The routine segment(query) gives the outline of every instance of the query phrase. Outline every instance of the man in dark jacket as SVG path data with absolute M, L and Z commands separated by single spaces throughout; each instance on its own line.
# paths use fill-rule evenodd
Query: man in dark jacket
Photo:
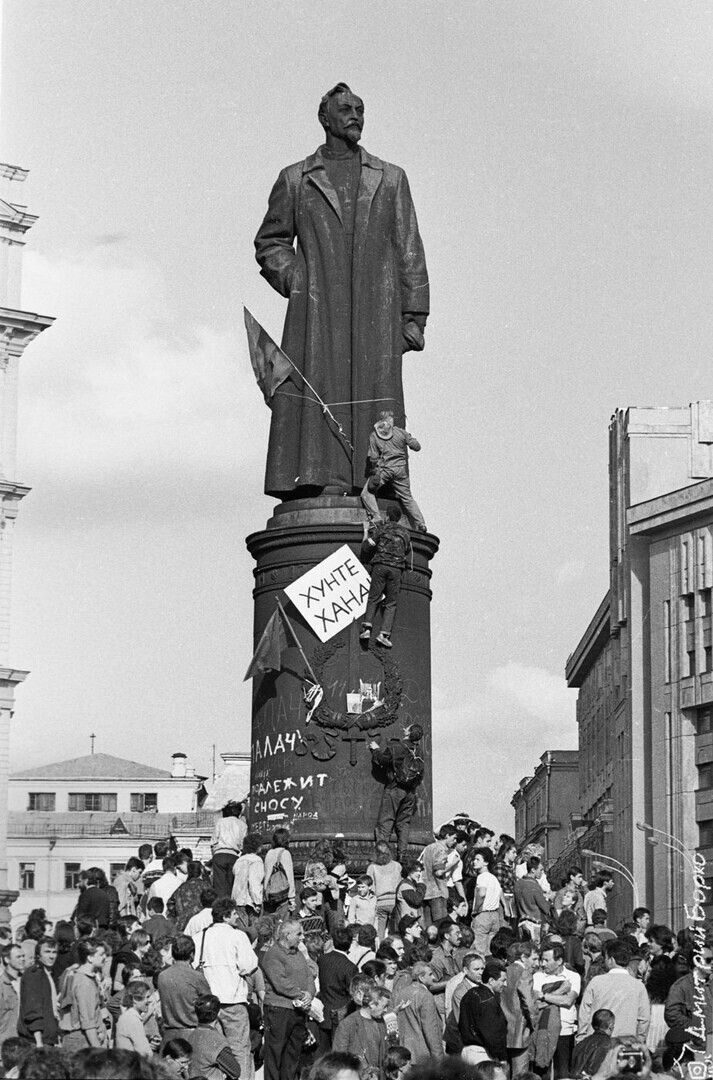
M 409 530 L 400 523 L 400 510 L 391 504 L 387 510 L 387 522 L 365 527 L 367 531 L 362 546 L 362 557 L 364 561 L 370 561 L 371 581 L 368 600 L 359 640 L 368 643 L 370 638 L 378 602 L 384 596 L 382 629 L 376 640 L 378 644 L 391 648 L 391 634 L 395 617 L 402 572 L 411 547 Z
M 113 887 L 108 886 L 106 876 L 101 868 L 92 867 L 87 870 L 87 887 L 80 895 L 76 909 L 76 915 L 94 919 L 99 929 L 107 929 L 114 924 L 118 913 L 118 895 Z
M 404 932 L 401 928 L 401 921 L 406 915 L 415 916 L 423 927 L 425 927 L 423 909 L 426 886 L 423 879 L 423 868 L 419 862 L 408 854 L 400 860 L 402 865 L 401 875 L 402 879 L 397 886 L 393 920 L 403 938 Z
M 579 1077 L 584 1074 L 589 1077 L 593 1076 L 598 1070 L 607 1054 L 614 1044 L 612 1034 L 615 1022 L 614 1013 L 607 1009 L 599 1009 L 594 1014 L 592 1018 L 593 1033 L 585 1038 L 576 1045 L 573 1055 L 571 1073 L 572 1077 Z
M 534 855 L 526 861 L 527 872 L 525 876 L 516 880 L 514 884 L 514 899 L 517 911 L 520 931 L 525 933 L 534 942 L 539 943 L 543 926 L 550 917 L 550 906 L 539 883 L 539 879 L 542 875 L 543 871 L 541 860 Z
M 36 963 L 21 976 L 18 1030 L 18 1036 L 28 1043 L 40 1046 L 56 1045 L 59 1039 L 58 1008 L 57 992 L 52 979 L 51 971 L 57 956 L 57 945 L 51 937 L 43 937 L 36 944 Z
M 695 971 L 684 975 L 673 983 L 665 1003 L 664 1018 L 668 1028 L 666 1040 L 677 1058 L 685 1051 L 687 1061 L 692 1055 L 692 1051 L 704 1048 L 713 1031 L 713 981 L 711 977 L 711 966 L 713 962 L 713 948 L 707 945 L 701 951 L 702 966 L 696 966 Z
M 172 953 L 173 963 L 158 973 L 157 984 L 161 1007 L 165 1039 L 183 1038 L 190 1041 L 193 1033 L 199 1022 L 196 1013 L 196 1003 L 199 998 L 210 993 L 210 987 L 202 971 L 194 969 L 192 964 L 195 954 L 195 945 L 191 937 L 181 934 L 172 942 Z
M 503 962 L 491 959 L 486 963 L 482 978 L 482 984 L 475 986 L 465 994 L 460 1004 L 459 1028 L 464 1047 L 463 1057 L 470 1062 L 488 1059 L 496 1061 L 507 1061 L 507 1020 L 500 1006 L 499 995 L 506 983 L 506 969 Z M 468 1047 L 473 1048 L 470 1054 L 466 1051 Z
M 507 1037 L 508 1057 L 510 1064 L 510 1075 L 512 1080 L 529 1069 L 531 1037 L 537 1021 L 538 1011 L 533 983 L 533 975 L 538 966 L 539 960 L 535 946 L 530 942 L 513 942 L 507 950 L 508 966 L 506 972 L 506 985 L 501 995 L 501 1004 L 508 1023 Z
M 319 997 L 324 1006 L 324 1019 L 318 1028 L 320 1053 L 328 1053 L 331 1049 L 333 1034 L 337 1026 L 346 1015 L 350 997 L 349 989 L 351 981 L 358 973 L 357 967 L 347 957 L 352 938 L 351 928 L 343 926 L 335 926 L 332 932 L 333 950 L 318 957 L 319 985 Z
M 382 749 L 376 741 L 369 743 L 373 764 L 386 770 L 387 780 L 382 795 L 375 828 L 375 840 L 389 843 L 392 831 L 396 833 L 397 859 L 401 863 L 408 852 L 410 824 L 417 807 L 417 789 L 421 782 L 424 770 L 424 760 L 420 743 L 424 732 L 419 724 L 405 726 L 402 742 L 392 744 Z

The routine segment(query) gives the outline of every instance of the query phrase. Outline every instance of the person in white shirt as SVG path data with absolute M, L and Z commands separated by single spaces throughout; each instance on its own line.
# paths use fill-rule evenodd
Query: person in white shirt
M 233 867 L 234 877 L 232 889 L 232 897 L 244 918 L 248 921 L 260 912 L 263 902 L 264 864 L 257 852 L 262 843 L 261 836 L 254 834 L 246 834 L 243 843 L 243 850 Z
M 195 915 L 190 918 L 183 931 L 188 936 L 193 937 L 212 924 L 213 920 L 212 911 L 212 906 L 218 897 L 212 886 L 206 885 L 200 894 L 200 901 L 202 905 L 202 909 Z
M 564 946 L 558 942 L 545 941 L 540 951 L 540 970 L 533 975 L 533 986 L 536 997 L 543 1008 L 558 1007 L 560 1012 L 560 1031 L 553 1057 L 554 1080 L 560 1080 L 571 1076 L 571 1060 L 574 1044 L 574 1037 L 577 1030 L 577 1012 L 575 1003 L 581 990 L 581 978 L 579 974 L 564 966 Z
M 241 1077 L 246 1080 L 253 1076 L 253 1060 L 250 1051 L 250 1028 L 247 1010 L 248 988 L 246 980 L 258 967 L 257 957 L 246 934 L 236 926 L 239 916 L 235 902 L 230 897 L 219 897 L 212 906 L 213 923 L 194 936 L 195 950 L 194 967 L 202 971 L 208 982 L 212 993 L 219 999 L 221 1006 L 219 1019 L 230 1048 L 241 1067 Z
M 445 880 L 451 895 L 451 890 L 455 890 L 459 896 L 465 899 L 465 893 L 463 883 L 463 858 L 468 847 L 468 837 L 466 832 L 457 832 L 456 837 L 456 845 L 448 854 L 445 869 L 446 873 Z
M 159 898 L 164 901 L 164 911 L 167 907 L 168 901 L 173 894 L 187 879 L 187 859 L 181 856 L 177 857 L 169 856 L 163 859 L 163 874 L 150 887 L 148 893 L 148 899 Z
M 473 904 L 472 928 L 474 935 L 472 950 L 483 956 L 489 955 L 491 939 L 499 928 L 500 922 L 499 910 L 502 896 L 502 889 L 498 880 L 491 871 L 494 861 L 494 855 L 490 847 L 478 847 L 472 854 L 471 865 L 477 876 Z
M 232 889 L 234 865 L 242 849 L 244 839 L 248 829 L 247 823 L 242 814 L 242 803 L 231 801 L 222 808 L 222 817 L 216 821 L 211 841 L 213 885 L 219 897 L 229 897 Z

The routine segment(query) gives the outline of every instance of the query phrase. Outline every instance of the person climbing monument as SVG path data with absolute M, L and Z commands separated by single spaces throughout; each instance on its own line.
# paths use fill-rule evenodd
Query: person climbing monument
M 392 831 L 396 833 L 397 860 L 401 862 L 408 851 L 410 824 L 417 807 L 417 789 L 423 778 L 425 766 L 422 747 L 423 729 L 419 724 L 403 727 L 403 738 L 382 749 L 377 741 L 372 741 L 369 746 L 374 764 L 386 770 L 387 780 L 383 791 L 375 828 L 375 840 L 389 843 Z
M 361 498 L 370 520 L 380 522 L 381 516 L 375 495 L 386 485 L 390 485 L 404 512 L 415 530 L 421 532 L 427 532 L 424 516 L 411 493 L 408 462 L 408 448 L 418 453 L 422 445 L 408 432 L 394 425 L 394 412 L 386 408 L 380 412 L 370 436 L 368 452 L 368 478 L 361 492 Z
M 366 644 L 370 640 L 377 606 L 383 594 L 384 604 L 382 628 L 375 642 L 387 648 L 392 648 L 391 635 L 395 618 L 403 568 L 411 548 L 410 534 L 407 528 L 400 523 L 401 511 L 397 506 L 389 505 L 386 522 L 364 526 L 365 535 L 362 545 L 362 561 L 370 562 L 371 582 L 365 615 L 361 627 L 360 640 Z

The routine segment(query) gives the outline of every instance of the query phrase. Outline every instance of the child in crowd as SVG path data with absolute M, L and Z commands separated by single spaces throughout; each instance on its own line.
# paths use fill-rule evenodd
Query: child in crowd
M 348 897 L 347 924 L 358 923 L 362 925 L 370 924 L 377 928 L 376 896 L 373 890 L 373 881 L 370 875 L 365 874 L 358 877 L 354 889 L 348 891 Z

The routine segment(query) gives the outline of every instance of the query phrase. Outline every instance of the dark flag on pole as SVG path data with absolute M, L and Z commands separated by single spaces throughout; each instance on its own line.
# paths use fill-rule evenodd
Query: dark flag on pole
M 287 637 L 288 632 L 294 646 L 298 649 L 310 678 L 301 676 L 307 687 L 305 691 L 305 700 L 308 707 L 307 723 L 321 701 L 323 692 L 292 625 L 278 598 L 276 609 L 266 625 L 243 681 L 271 670 L 278 671 L 282 670 L 282 654 L 289 647 Z
M 287 639 L 280 608 L 277 608 L 266 625 L 246 674 L 243 681 L 270 670 L 279 671 L 282 665 L 282 654 L 287 647 Z
M 252 366 L 259 386 L 263 393 L 266 403 L 271 406 L 275 391 L 296 369 L 286 355 L 277 345 L 257 321 L 247 308 L 244 308 L 244 315 Z

